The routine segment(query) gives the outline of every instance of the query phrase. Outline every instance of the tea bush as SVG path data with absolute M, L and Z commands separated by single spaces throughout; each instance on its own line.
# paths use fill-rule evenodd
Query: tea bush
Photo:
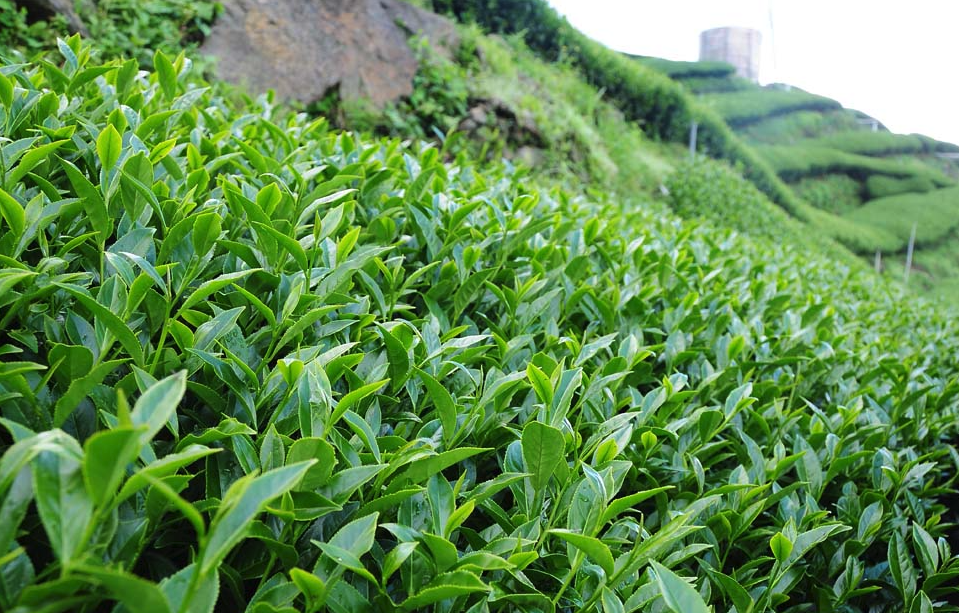
M 684 81 L 693 78 L 733 79 L 735 73 L 735 67 L 725 62 L 719 61 L 677 61 L 654 57 L 628 55 L 633 59 L 676 80 Z
M 1 71 L 0 324 L 0 608 L 7 611 L 613 611 L 795 611 L 944 610 L 959 570 L 946 530 L 957 518 L 950 500 L 959 459 L 955 320 L 921 302 L 902 300 L 876 279 L 788 242 L 728 233 L 635 204 L 542 189 L 506 166 L 476 166 L 414 141 L 360 139 L 274 107 L 267 96 L 236 107 L 187 74 L 188 61 L 156 54 L 154 73 L 139 71 L 136 59 L 95 66 L 77 39 L 69 40 L 56 63 L 7 65 Z
M 926 148 L 926 142 L 917 135 L 910 135 L 896 134 L 889 132 L 875 132 L 862 130 L 850 132 L 839 132 L 811 140 L 805 144 L 827 147 L 847 152 L 870 156 L 885 156 L 898 154 L 923 152 Z
M 802 179 L 793 186 L 795 190 L 803 199 L 814 207 L 840 215 L 847 213 L 861 205 L 863 200 L 862 194 L 863 188 L 861 183 L 848 175 L 840 174 L 831 174 L 818 177 L 810 177 Z M 867 185 L 874 180 L 900 181 L 895 179 L 874 175 L 867 180 Z
M 85 0 L 78 4 L 77 16 L 95 43 L 92 49 L 92 54 L 105 59 L 135 57 L 143 64 L 148 65 L 155 50 L 160 49 L 174 54 L 183 48 L 192 48 L 205 37 L 221 5 L 211 0 Z M 11 0 L 0 0 L 0 53 L 20 52 L 26 54 L 55 49 L 58 36 L 66 36 L 68 29 L 66 21 L 59 15 L 45 19 L 29 20 L 26 11 Z
M 925 177 L 898 178 L 879 175 L 872 175 L 866 182 L 866 188 L 869 196 L 874 199 L 912 192 L 917 193 L 922 193 L 932 191 L 936 187 L 931 180 Z
M 941 172 L 914 159 L 887 159 L 849 153 L 822 146 L 796 144 L 788 146 L 761 145 L 755 147 L 756 152 L 786 181 L 796 181 L 804 177 L 843 173 L 863 181 L 873 175 L 882 175 L 899 178 L 925 179 L 941 187 L 949 186 L 954 182 Z
M 786 90 L 769 87 L 758 88 L 735 92 L 713 94 L 705 96 L 707 103 L 721 115 L 729 125 L 736 127 L 742 126 L 776 116 L 803 110 L 828 111 L 842 108 L 840 103 L 834 100 L 796 89 Z
M 920 245 L 933 245 L 950 236 L 959 225 L 959 186 L 922 193 L 909 193 L 881 198 L 867 202 L 857 209 L 847 214 L 846 218 L 861 224 L 878 228 L 897 237 L 899 246 L 893 251 L 901 251 L 906 249 L 913 225 L 917 225 L 916 243 Z

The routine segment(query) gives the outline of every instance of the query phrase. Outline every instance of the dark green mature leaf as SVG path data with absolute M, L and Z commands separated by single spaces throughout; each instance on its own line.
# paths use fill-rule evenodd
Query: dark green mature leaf
M 405 383 L 409 376 L 412 368 L 407 348 L 396 336 L 386 329 L 381 327 L 380 331 L 387 350 L 387 354 L 389 362 L 389 371 L 393 390 L 396 391 Z
M 233 484 L 225 495 L 218 510 L 211 523 L 207 537 L 201 547 L 197 560 L 199 577 L 208 577 L 216 568 L 231 549 L 246 536 L 253 520 L 266 506 L 270 501 L 295 487 L 313 464 L 312 460 L 281 467 L 255 477 L 251 476 L 242 478 Z
M 66 391 L 57 401 L 54 412 L 53 425 L 57 427 L 62 426 L 69 416 L 84 399 L 114 371 L 126 361 L 113 361 L 100 363 L 85 374 L 73 380 Z
M 470 594 L 489 591 L 490 587 L 483 582 L 480 577 L 467 571 L 460 570 L 442 574 L 437 576 L 426 586 L 421 590 L 401 603 L 400 608 L 406 611 L 417 610 L 434 603 Z
M 897 530 L 889 541 L 888 552 L 889 568 L 904 604 L 911 603 L 912 599 L 916 592 L 917 582 L 917 575 L 904 539 Z
M 118 570 L 88 565 L 84 565 L 74 568 L 77 572 L 89 578 L 95 583 L 103 585 L 116 600 L 124 604 L 129 610 L 147 613 L 173 613 L 169 602 L 163 592 L 157 585 L 136 576 Z
M 108 215 L 105 203 L 100 192 L 83 174 L 73 163 L 67 160 L 61 159 L 60 162 L 77 194 L 81 199 L 86 214 L 90 221 L 92 229 L 98 233 L 101 245 L 106 242 L 113 232 L 113 223 Z
M 138 340 L 130 328 L 116 315 L 98 302 L 82 289 L 75 286 L 63 284 L 55 284 L 71 294 L 88 310 L 109 329 L 133 359 L 135 364 L 142 367 L 144 365 L 142 348 Z

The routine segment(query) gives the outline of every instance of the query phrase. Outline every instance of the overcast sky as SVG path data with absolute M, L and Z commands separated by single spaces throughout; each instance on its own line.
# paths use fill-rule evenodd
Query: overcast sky
M 763 33 L 762 83 L 785 82 L 838 100 L 846 107 L 857 109 L 876 117 L 894 132 L 917 132 L 959 144 L 959 0 L 549 0 L 576 28 L 617 50 L 678 60 L 698 60 L 698 33 L 707 28 L 736 25 L 758 29 Z

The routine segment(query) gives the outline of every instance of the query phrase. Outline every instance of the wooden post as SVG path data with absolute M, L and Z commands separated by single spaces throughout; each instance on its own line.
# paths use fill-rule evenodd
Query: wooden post
M 697 148 L 698 125 L 698 121 L 693 121 L 690 128 L 689 147 L 690 158 L 694 159 L 696 154 Z
M 912 228 L 907 250 L 904 275 L 904 283 L 908 284 L 910 273 L 912 266 L 915 239 L 916 235 L 917 225 L 915 222 Z
M 882 267 L 881 250 L 877 248 L 875 255 L 875 259 L 874 264 L 875 270 L 878 274 L 882 272 Z

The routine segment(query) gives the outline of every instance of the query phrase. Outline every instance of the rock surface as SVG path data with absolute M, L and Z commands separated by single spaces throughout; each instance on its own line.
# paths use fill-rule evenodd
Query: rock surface
M 309 103 L 319 100 L 336 88 L 343 99 L 367 98 L 378 106 L 410 94 L 417 62 L 407 42 L 409 35 L 424 34 L 435 48 L 452 48 L 457 42 L 456 30 L 450 21 L 397 0 L 223 0 L 224 9 L 201 47 L 201 52 L 217 57 L 216 74 L 218 78 L 247 86 L 254 92 L 274 89 L 280 97 Z
M 87 31 L 83 23 L 80 19 L 75 9 L 74 0 L 17 0 L 16 4 L 25 7 L 29 14 L 45 18 L 58 14 L 63 16 L 71 30 L 86 35 Z

